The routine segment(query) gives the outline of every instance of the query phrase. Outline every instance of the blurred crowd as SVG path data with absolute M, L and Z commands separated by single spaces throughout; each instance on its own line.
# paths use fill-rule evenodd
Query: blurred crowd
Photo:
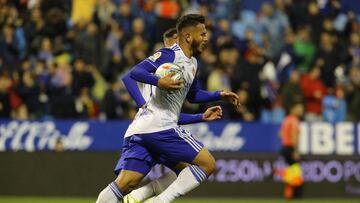
M 136 106 L 122 84 L 121 77 L 125 72 L 163 46 L 162 35 L 168 28 L 174 27 L 178 17 L 186 13 L 200 13 L 206 16 L 210 40 L 206 50 L 198 56 L 199 78 L 203 87 L 209 90 L 231 90 L 237 93 L 243 106 L 237 110 L 222 103 L 226 118 L 248 121 L 280 122 L 292 105 L 297 102 L 303 102 L 306 108 L 305 121 L 360 121 L 360 14 L 344 9 L 339 0 L 312 1 L 308 0 L 286 0 L 262 1 L 259 11 L 243 8 L 244 0 L 89 0 L 0 0 L 0 117 L 19 119 L 51 119 L 55 118 L 98 119 L 131 119 L 137 111 Z M 193 113 L 203 111 L 206 106 L 185 103 L 183 111 Z

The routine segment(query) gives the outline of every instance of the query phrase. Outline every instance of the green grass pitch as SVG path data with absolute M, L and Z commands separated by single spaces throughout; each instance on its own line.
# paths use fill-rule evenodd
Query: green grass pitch
M 183 198 L 178 200 L 174 201 L 174 203 L 360 203 L 360 199 L 305 199 L 301 200 L 287 201 L 280 199 L 218 199 L 214 198 L 210 199 L 197 199 Z M 96 198 L 61 198 L 39 197 L 0 197 L 0 203 L 94 203 Z

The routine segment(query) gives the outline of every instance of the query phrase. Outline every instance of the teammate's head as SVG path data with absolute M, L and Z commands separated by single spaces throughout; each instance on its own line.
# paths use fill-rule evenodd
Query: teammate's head
M 178 39 L 178 35 L 177 30 L 174 26 L 173 28 L 171 28 L 164 32 L 163 36 L 163 40 L 165 47 L 170 47 L 175 43 L 176 43 Z
M 206 29 L 205 24 L 205 17 L 201 15 L 197 14 L 189 14 L 183 16 L 178 19 L 176 27 L 178 32 L 179 37 L 179 41 L 180 41 L 189 45 L 193 53 L 201 53 L 205 48 L 208 38 Z

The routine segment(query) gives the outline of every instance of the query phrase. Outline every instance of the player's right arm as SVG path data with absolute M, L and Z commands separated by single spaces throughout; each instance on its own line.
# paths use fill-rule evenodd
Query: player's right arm
M 130 72 L 127 72 L 122 78 L 123 83 L 130 95 L 134 100 L 138 108 L 142 108 L 146 103 L 146 102 L 143 96 L 140 91 L 140 90 L 136 81 L 130 77 Z
M 154 73 L 159 66 L 165 63 L 173 63 L 175 56 L 175 54 L 173 50 L 166 48 L 161 49 L 153 55 L 134 66 L 130 72 L 130 77 L 137 81 L 144 83 L 149 84 L 165 89 L 173 90 L 177 90 L 182 88 L 182 81 L 178 80 L 172 80 L 171 78 L 174 74 L 170 74 L 162 78 L 157 77 Z
M 222 115 L 222 112 L 221 107 L 217 106 L 215 107 L 211 107 L 207 109 L 205 113 L 195 114 L 180 113 L 178 123 L 179 125 L 183 125 L 201 122 L 206 121 L 210 121 L 220 119 Z M 145 108 L 145 106 L 146 102 L 141 93 L 136 81 L 130 77 L 130 72 L 128 72 L 123 76 L 122 80 L 125 86 L 129 93 L 136 103 L 138 108 Z

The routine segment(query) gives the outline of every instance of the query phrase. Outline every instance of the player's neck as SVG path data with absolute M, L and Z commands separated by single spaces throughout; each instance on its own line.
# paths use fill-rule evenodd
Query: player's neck
M 182 50 L 185 56 L 189 58 L 191 58 L 193 54 L 193 52 L 191 48 L 187 43 L 179 41 L 178 44 Z

